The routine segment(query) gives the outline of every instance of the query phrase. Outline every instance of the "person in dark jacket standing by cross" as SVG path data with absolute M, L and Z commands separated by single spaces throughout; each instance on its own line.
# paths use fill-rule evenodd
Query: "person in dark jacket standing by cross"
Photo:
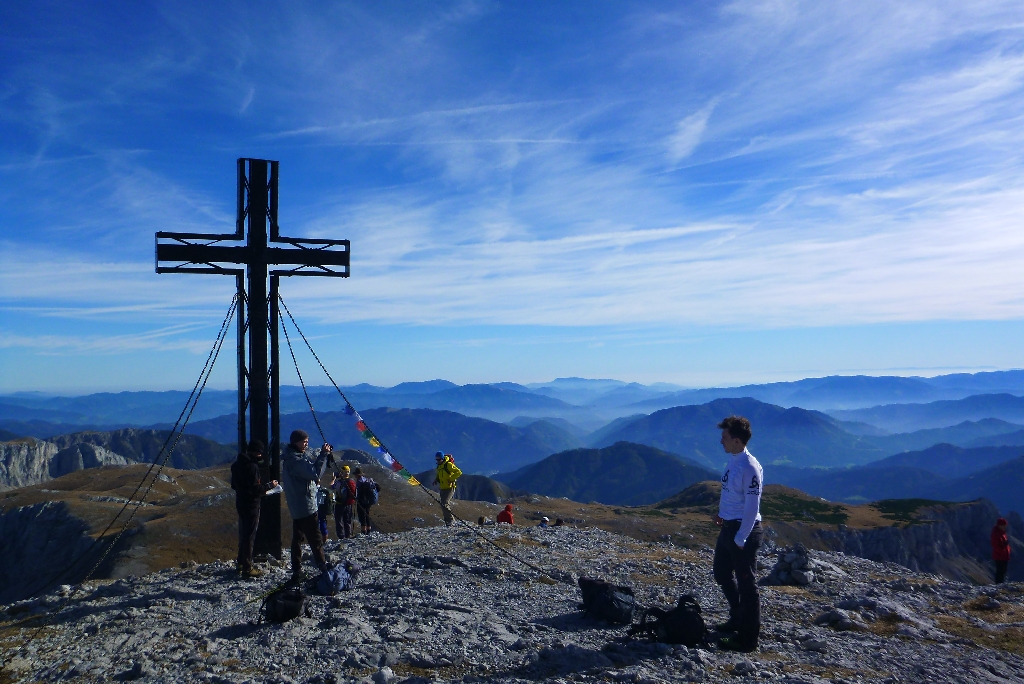
M 262 482 L 261 468 L 266 467 L 263 456 L 264 446 L 259 440 L 251 440 L 245 452 L 239 454 L 236 461 L 231 465 L 231 486 L 236 492 L 236 508 L 239 518 L 239 546 L 236 567 L 241 576 L 249 578 L 260 577 L 263 573 L 253 565 L 253 546 L 259 523 L 261 500 L 265 493 L 279 484 L 276 480 L 266 483 Z
M 331 444 L 325 444 L 316 457 L 308 447 L 310 438 L 304 430 L 296 430 L 291 433 L 290 442 L 284 450 L 281 460 L 282 482 L 290 515 L 293 521 L 291 549 L 292 581 L 299 582 L 303 576 L 301 566 L 301 543 L 306 540 L 310 546 L 314 561 L 322 573 L 328 566 L 323 548 L 323 540 L 319 531 L 317 494 L 319 480 L 323 476 L 329 461 L 333 462 Z
M 1010 557 L 1010 548 L 1008 532 L 1008 521 L 1004 518 L 999 518 L 992 529 L 990 538 L 992 550 L 992 556 L 996 566 L 995 575 L 995 583 L 999 584 L 1004 582 Z
M 763 472 L 759 463 L 745 447 L 752 436 L 751 424 L 745 417 L 731 416 L 718 423 L 723 448 L 730 457 L 723 477 L 719 513 L 712 518 L 721 529 L 716 546 L 713 564 L 714 579 L 721 587 L 730 607 L 730 619 L 715 628 L 720 632 L 736 632 L 735 636 L 721 639 L 718 646 L 724 650 L 751 652 L 757 649 L 760 627 L 760 602 L 755 573 L 757 553 L 762 541 L 761 517 L 759 507 L 763 483 Z

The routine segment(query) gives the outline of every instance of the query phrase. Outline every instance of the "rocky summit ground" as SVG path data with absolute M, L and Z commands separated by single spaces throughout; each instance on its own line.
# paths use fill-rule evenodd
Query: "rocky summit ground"
M 594 528 L 437 527 L 365 536 L 348 543 L 330 542 L 331 560 L 350 559 L 363 565 L 358 588 L 334 598 L 314 596 L 310 615 L 284 624 L 256 624 L 258 602 L 247 602 L 289 577 L 285 564 L 267 564 L 265 578 L 241 581 L 225 561 L 88 584 L 55 616 L 51 612 L 64 601 L 60 592 L 3 607 L 0 641 L 4 663 L 0 681 L 19 682 L 139 680 L 149 682 L 536 682 L 615 681 L 624 682 L 737 681 L 822 682 L 1024 682 L 1024 584 L 978 587 L 841 554 L 811 551 L 817 579 L 806 587 L 763 587 L 763 637 L 759 652 L 746 655 L 627 639 L 624 628 L 587 619 L 579 610 L 580 594 L 573 581 L 579 575 L 602 577 L 632 586 L 645 605 L 668 606 L 684 591 L 698 595 L 709 624 L 726 618 L 724 600 L 711 578 L 711 550 L 642 541 Z M 479 534 L 549 572 L 543 577 L 493 548 Z M 769 549 L 760 565 L 765 576 L 775 562 Z M 27 645 L 37 623 L 48 611 L 50 620 Z

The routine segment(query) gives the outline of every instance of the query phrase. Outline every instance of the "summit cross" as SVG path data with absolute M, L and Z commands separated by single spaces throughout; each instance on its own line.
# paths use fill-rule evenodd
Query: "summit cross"
M 278 161 L 241 158 L 237 160 L 237 216 L 234 234 L 177 233 L 160 231 L 156 233 L 156 273 L 197 273 L 235 276 L 240 312 L 245 301 L 244 316 L 240 313 L 237 320 L 238 448 L 243 451 L 250 440 L 259 440 L 266 445 L 270 461 L 268 477 L 280 480 L 279 332 L 278 293 L 280 276 L 312 276 L 349 277 L 350 244 L 348 240 L 304 239 L 280 236 L 278 222 Z M 255 552 L 281 558 L 281 496 L 263 497 Z M 246 409 L 249 413 L 249 440 L 246 436 Z M 248 336 L 248 360 L 246 356 L 246 332 Z

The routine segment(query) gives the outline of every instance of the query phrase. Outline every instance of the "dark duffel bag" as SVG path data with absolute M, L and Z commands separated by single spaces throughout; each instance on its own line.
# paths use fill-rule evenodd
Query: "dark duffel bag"
M 261 621 L 275 623 L 283 623 L 304 614 L 308 614 L 308 607 L 309 599 L 298 586 L 286 586 L 275 591 L 264 598 L 260 611 Z
M 615 585 L 603 580 L 581 577 L 578 581 L 582 595 L 584 612 L 590 617 L 619 624 L 630 624 L 638 608 L 632 589 L 628 587 Z
M 668 611 L 656 608 L 649 609 L 644 617 L 644 621 L 631 628 L 630 635 L 647 636 L 655 641 L 671 644 L 681 644 L 690 647 L 706 645 L 707 631 L 699 603 L 693 595 L 686 594 L 680 597 L 676 607 Z

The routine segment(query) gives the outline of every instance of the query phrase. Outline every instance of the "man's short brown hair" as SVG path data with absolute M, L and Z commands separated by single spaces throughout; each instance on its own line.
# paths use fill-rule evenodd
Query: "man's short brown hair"
M 726 430 L 730 436 L 736 439 L 740 439 L 744 445 L 748 443 L 752 436 L 751 424 L 747 418 L 733 415 L 722 420 L 717 426 L 719 429 Z
M 290 443 L 293 444 L 301 443 L 304 440 L 308 439 L 310 437 L 306 431 L 299 429 L 297 429 L 291 432 L 290 439 Z

